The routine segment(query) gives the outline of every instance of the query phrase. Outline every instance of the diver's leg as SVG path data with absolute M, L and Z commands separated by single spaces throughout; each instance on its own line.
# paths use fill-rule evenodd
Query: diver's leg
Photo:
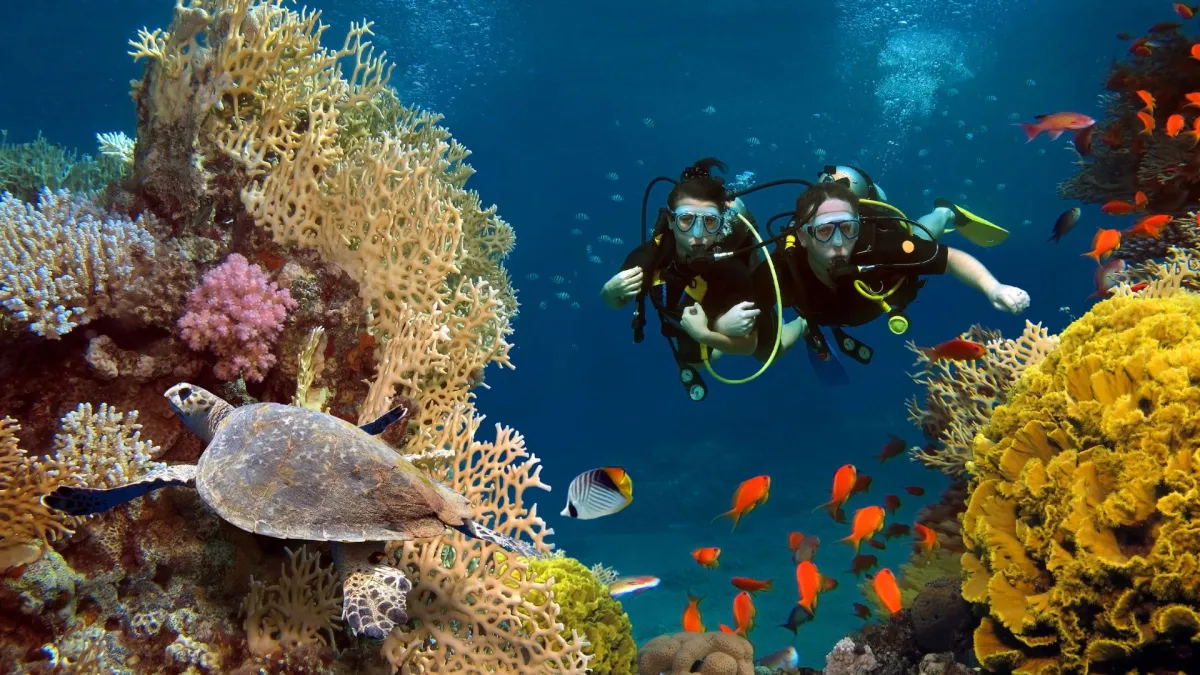
M 914 229 L 916 235 L 927 240 L 937 241 L 948 227 L 953 229 L 955 216 L 951 209 L 939 206 L 929 213 L 919 218 L 917 222 L 924 226 L 925 230 L 919 227 Z

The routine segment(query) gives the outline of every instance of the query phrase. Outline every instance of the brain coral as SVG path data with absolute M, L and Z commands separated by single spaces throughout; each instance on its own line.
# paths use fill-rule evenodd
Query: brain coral
M 974 634 L 975 653 L 988 670 L 1022 674 L 1194 672 L 1187 664 L 1200 656 L 1200 522 L 1200 295 L 1180 293 L 1151 299 L 1119 297 L 1100 303 L 1064 331 L 1059 348 L 1023 375 L 1006 405 L 997 408 L 990 422 L 975 438 L 971 496 L 962 524 L 968 551 L 963 557 L 965 599 L 988 605 L 988 615 Z

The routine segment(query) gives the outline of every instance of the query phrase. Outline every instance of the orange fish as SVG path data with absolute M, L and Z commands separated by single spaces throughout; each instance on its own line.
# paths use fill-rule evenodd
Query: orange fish
M 851 535 L 839 541 L 839 542 L 851 544 L 854 548 L 857 555 L 861 542 L 868 540 L 884 526 L 885 515 L 884 508 L 877 506 L 869 506 L 857 510 L 854 515 Z
M 770 477 L 766 475 L 760 475 L 742 482 L 735 491 L 732 501 L 732 509 L 715 517 L 713 522 L 722 517 L 730 517 L 733 521 L 733 530 L 737 527 L 742 517 L 750 512 L 760 505 L 766 503 L 769 497 L 770 483 Z
M 682 628 L 684 632 L 706 632 L 706 628 L 702 620 L 699 608 L 699 603 L 704 598 L 691 595 L 689 591 L 688 596 L 688 604 L 685 609 L 682 616 Z
M 773 587 L 773 580 L 769 579 L 762 581 L 751 578 L 743 577 L 734 577 L 730 580 L 732 585 L 742 591 L 753 593 L 760 591 L 770 591 Z
M 1184 134 L 1192 138 L 1192 147 L 1195 147 L 1200 140 L 1200 117 L 1198 117 L 1193 120 L 1193 129 Z
M 884 568 L 877 573 L 873 581 L 873 587 L 880 600 L 890 613 L 894 614 L 899 612 L 902 608 L 901 595 L 894 575 L 889 568 Z
M 916 545 L 918 550 L 928 553 L 938 546 L 937 532 L 919 523 L 914 524 L 915 536 L 917 540 Z
M 1091 118 L 1083 114 L 1071 112 L 1061 112 L 1036 116 L 1037 123 L 1019 123 L 1027 137 L 1027 142 L 1031 141 L 1042 132 L 1046 132 L 1051 140 L 1057 139 L 1064 131 L 1085 129 L 1094 125 L 1095 121 Z
M 851 464 L 847 464 L 838 469 L 834 477 L 830 501 L 814 509 L 814 512 L 820 509 L 826 509 L 837 523 L 845 522 L 845 516 L 842 508 L 857 484 L 857 472 L 855 466 Z
M 1192 19 L 1200 9 L 1200 7 L 1190 6 L 1186 4 L 1177 2 L 1172 5 L 1174 10 L 1182 19 Z
M 909 486 L 904 489 L 909 494 L 915 496 L 923 496 L 925 493 L 925 488 L 918 486 Z
M 1200 60 L 1200 44 L 1194 44 L 1190 49 L 1190 55 L 1192 59 Z
M 936 362 L 941 360 L 968 361 L 979 359 L 986 353 L 986 348 L 979 344 L 965 339 L 955 338 L 932 347 L 919 348 L 920 352 L 932 362 Z
M 886 495 L 884 501 L 884 507 L 887 512 L 894 513 L 901 505 L 901 500 L 895 495 Z
M 1136 205 L 1128 202 L 1117 200 L 1113 200 L 1104 204 L 1101 208 L 1102 212 L 1109 215 L 1122 216 L 1132 213 L 1139 209 Z
M 1153 114 L 1155 107 L 1155 99 L 1149 91 L 1143 90 L 1139 90 L 1134 93 L 1145 103 L 1143 110 L 1150 114 Z
M 1145 210 L 1148 204 L 1148 198 L 1145 192 L 1139 190 L 1135 193 L 1134 200 L 1135 205 L 1140 209 Z M 1199 122 L 1196 126 L 1200 126 Z M 1200 120 L 1200 118 L 1196 119 Z
M 799 593 L 799 605 L 811 614 L 815 614 L 819 593 L 837 588 L 837 581 L 833 578 L 822 577 L 816 565 L 809 561 L 805 561 L 797 564 L 796 575 Z
M 860 577 L 862 572 L 867 571 L 878 565 L 878 559 L 876 556 L 867 554 L 858 554 L 852 560 L 852 566 L 849 572 L 854 573 L 856 577 Z
M 736 596 L 733 602 L 733 610 L 735 622 L 737 627 L 734 632 L 743 637 L 747 637 L 749 632 L 753 629 L 756 612 L 751 596 L 748 592 L 743 591 Z
M 803 561 L 811 561 L 819 547 L 820 542 L 818 537 L 807 537 L 801 533 L 797 532 L 792 532 L 789 536 L 789 548 L 793 554 L 793 563 L 798 564 Z
M 907 442 L 893 434 L 889 434 L 889 438 L 882 450 L 876 457 L 881 463 L 889 459 L 897 456 L 904 452 L 907 448 Z
M 1182 115 L 1178 114 L 1172 114 L 1167 120 L 1165 127 L 1165 131 L 1169 137 L 1176 137 L 1181 132 L 1185 125 L 1185 121 Z
M 719 567 L 719 557 L 722 550 L 718 547 L 705 547 L 695 549 L 692 553 L 692 557 L 703 567 L 710 569 Z
M 1185 93 L 1185 98 L 1187 99 L 1188 103 L 1183 106 L 1186 107 L 1200 107 L 1200 92 Z
M 1096 234 L 1093 240 L 1093 250 L 1082 255 L 1093 258 L 1098 264 L 1102 258 L 1107 256 L 1120 247 L 1121 236 L 1119 230 L 1109 229 L 1099 229 Z
M 1142 235 L 1154 238 L 1159 238 L 1162 228 L 1172 221 L 1172 216 L 1167 214 L 1145 216 L 1127 232 L 1131 235 Z
M 1139 134 L 1151 134 L 1155 128 L 1155 120 L 1152 115 L 1145 112 L 1138 112 L 1137 116 L 1143 125 L 1143 129 Z

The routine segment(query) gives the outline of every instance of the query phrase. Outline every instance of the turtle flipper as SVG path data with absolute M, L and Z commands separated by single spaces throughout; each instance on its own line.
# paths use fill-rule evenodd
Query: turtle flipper
M 196 465 L 172 465 L 153 470 L 133 482 L 114 488 L 96 488 L 64 486 L 43 497 L 43 504 L 76 517 L 101 513 L 133 500 L 151 491 L 170 486 L 194 487 L 197 470 Z
M 365 546 L 340 544 L 334 547 L 334 555 L 344 577 L 343 588 L 343 617 L 353 634 L 380 640 L 385 639 L 395 626 L 408 622 L 406 610 L 408 592 L 412 590 L 412 583 L 401 570 L 382 564 L 372 564 L 367 556 L 379 548 L 374 545 Z
M 410 419 L 417 409 L 415 402 L 407 397 L 397 396 L 399 403 L 393 408 L 374 420 L 358 428 L 372 436 L 381 434 L 393 424 L 401 420 Z
M 521 557 L 540 559 L 547 557 L 531 545 L 495 531 L 472 521 L 466 521 L 461 525 L 453 528 L 470 537 L 475 538 L 495 544 Z

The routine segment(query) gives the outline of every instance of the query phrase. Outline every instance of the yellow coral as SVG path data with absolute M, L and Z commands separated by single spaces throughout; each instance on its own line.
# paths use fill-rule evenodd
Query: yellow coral
M 1058 348 L 1036 367 L 1027 370 L 975 440 L 972 491 L 962 525 L 968 551 L 963 557 L 965 599 L 988 604 L 989 616 L 975 632 L 975 652 L 986 668 L 1023 674 L 1137 672 L 1137 657 L 1153 652 L 1163 667 L 1182 667 L 1183 652 L 1172 648 L 1200 638 L 1200 487 L 1200 387 L 1200 295 L 1164 292 L 1163 297 L 1144 298 L 1127 294 L 1100 303 L 1064 331 Z
M 243 605 L 245 613 L 244 627 L 247 633 L 247 644 L 251 653 L 261 656 L 312 644 L 332 645 L 334 641 L 334 630 L 340 620 L 342 609 L 341 585 L 333 568 L 320 566 L 320 553 L 310 553 L 305 545 L 295 552 L 285 548 L 289 559 L 281 566 L 279 581 L 270 585 L 250 578 L 250 591 Z
M 42 551 L 41 542 L 51 542 L 70 533 L 82 519 L 67 517 L 43 504 L 41 498 L 63 485 L 72 485 L 81 483 L 81 476 L 67 463 L 54 458 L 40 459 L 31 458 L 19 447 L 16 434 L 20 427 L 14 419 L 7 417 L 0 419 L 0 570 L 32 562 L 39 558 Z

